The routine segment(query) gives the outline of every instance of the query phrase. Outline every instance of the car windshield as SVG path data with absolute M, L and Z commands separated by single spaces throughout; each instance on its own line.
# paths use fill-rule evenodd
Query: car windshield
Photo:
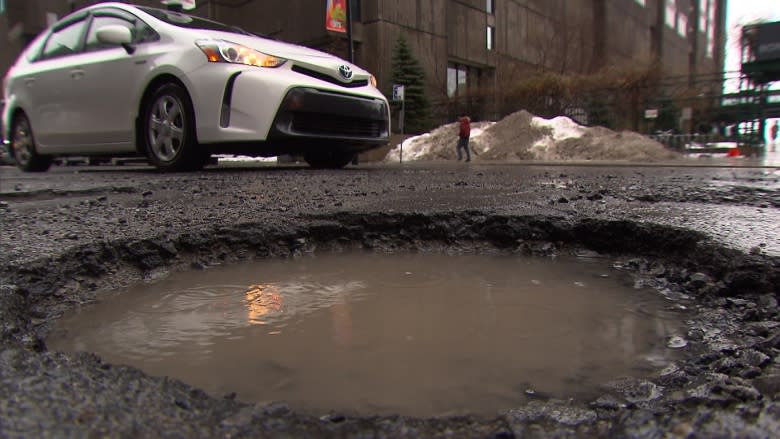
M 185 28 L 194 29 L 211 30 L 224 32 L 228 32 L 245 35 L 255 35 L 236 26 L 230 26 L 222 23 L 176 12 L 154 8 L 142 7 L 138 8 L 160 20 L 172 25 Z

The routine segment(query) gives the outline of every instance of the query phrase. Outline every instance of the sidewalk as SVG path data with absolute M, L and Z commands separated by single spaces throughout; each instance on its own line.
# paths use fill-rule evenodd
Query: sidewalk
M 754 164 L 758 166 L 780 167 L 780 145 L 767 145 L 762 155 L 738 157 L 734 159 L 745 161 L 748 164 Z
M 780 167 L 780 144 L 774 146 L 768 145 L 765 153 L 760 157 L 750 158 L 746 158 L 749 160 L 756 160 L 760 165 L 765 166 L 769 166 Z
M 765 150 L 761 154 L 750 156 L 744 156 L 730 157 L 726 154 L 722 153 L 710 154 L 686 154 L 686 159 L 692 161 L 701 161 L 710 160 L 714 164 L 724 165 L 743 166 L 770 167 L 776 167 L 780 168 L 780 142 L 776 145 L 767 145 Z

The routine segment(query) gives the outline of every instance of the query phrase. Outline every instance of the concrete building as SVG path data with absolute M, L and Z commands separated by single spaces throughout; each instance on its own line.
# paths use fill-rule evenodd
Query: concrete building
M 381 88 L 389 95 L 391 90 L 392 58 L 398 37 L 405 38 L 426 72 L 428 97 L 435 102 L 445 102 L 471 90 L 482 89 L 498 93 L 514 81 L 540 70 L 562 73 L 591 73 L 608 66 L 659 66 L 664 75 L 688 78 L 692 84 L 700 75 L 717 74 L 723 70 L 725 42 L 725 20 L 726 0 L 350 0 L 353 16 L 354 60 L 377 76 Z M 322 49 L 348 58 L 346 35 L 325 30 L 326 0 L 199 0 L 195 13 L 280 39 Z M 0 18 L 0 38 L 11 37 L 0 57 L 0 71 L 4 71 L 25 41 L 45 27 L 48 22 L 72 9 L 96 2 L 79 0 L 5 0 L 5 12 Z M 135 4 L 160 5 L 158 0 L 134 1 Z

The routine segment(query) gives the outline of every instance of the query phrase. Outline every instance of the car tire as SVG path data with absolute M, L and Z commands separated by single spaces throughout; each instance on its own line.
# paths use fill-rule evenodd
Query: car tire
M 48 170 L 52 163 L 52 156 L 41 155 L 37 153 L 35 139 L 28 118 L 23 114 L 18 114 L 13 120 L 11 130 L 11 142 L 9 150 L 18 167 L 25 172 L 44 172 Z
M 319 169 L 339 169 L 343 168 L 352 161 L 355 156 L 355 153 L 351 153 L 327 151 L 328 152 L 323 152 L 311 153 L 304 155 L 304 159 L 312 168 Z
M 158 87 L 145 102 L 142 112 L 141 136 L 144 150 L 150 162 L 160 170 L 174 172 L 200 170 L 207 162 L 209 156 L 198 144 L 195 131 L 195 120 L 193 107 L 189 95 L 183 87 L 175 83 L 167 83 Z

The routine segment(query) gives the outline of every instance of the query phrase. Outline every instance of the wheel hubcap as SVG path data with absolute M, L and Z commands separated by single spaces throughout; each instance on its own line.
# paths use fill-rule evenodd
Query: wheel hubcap
M 30 135 L 28 123 L 25 120 L 17 124 L 13 134 L 12 147 L 15 159 L 21 164 L 24 165 L 28 163 L 32 156 L 32 139 Z
M 150 116 L 148 133 L 149 141 L 153 154 L 161 161 L 170 161 L 174 159 L 182 147 L 184 138 L 184 127 L 186 122 L 181 101 L 176 96 L 161 96 L 154 104 Z

